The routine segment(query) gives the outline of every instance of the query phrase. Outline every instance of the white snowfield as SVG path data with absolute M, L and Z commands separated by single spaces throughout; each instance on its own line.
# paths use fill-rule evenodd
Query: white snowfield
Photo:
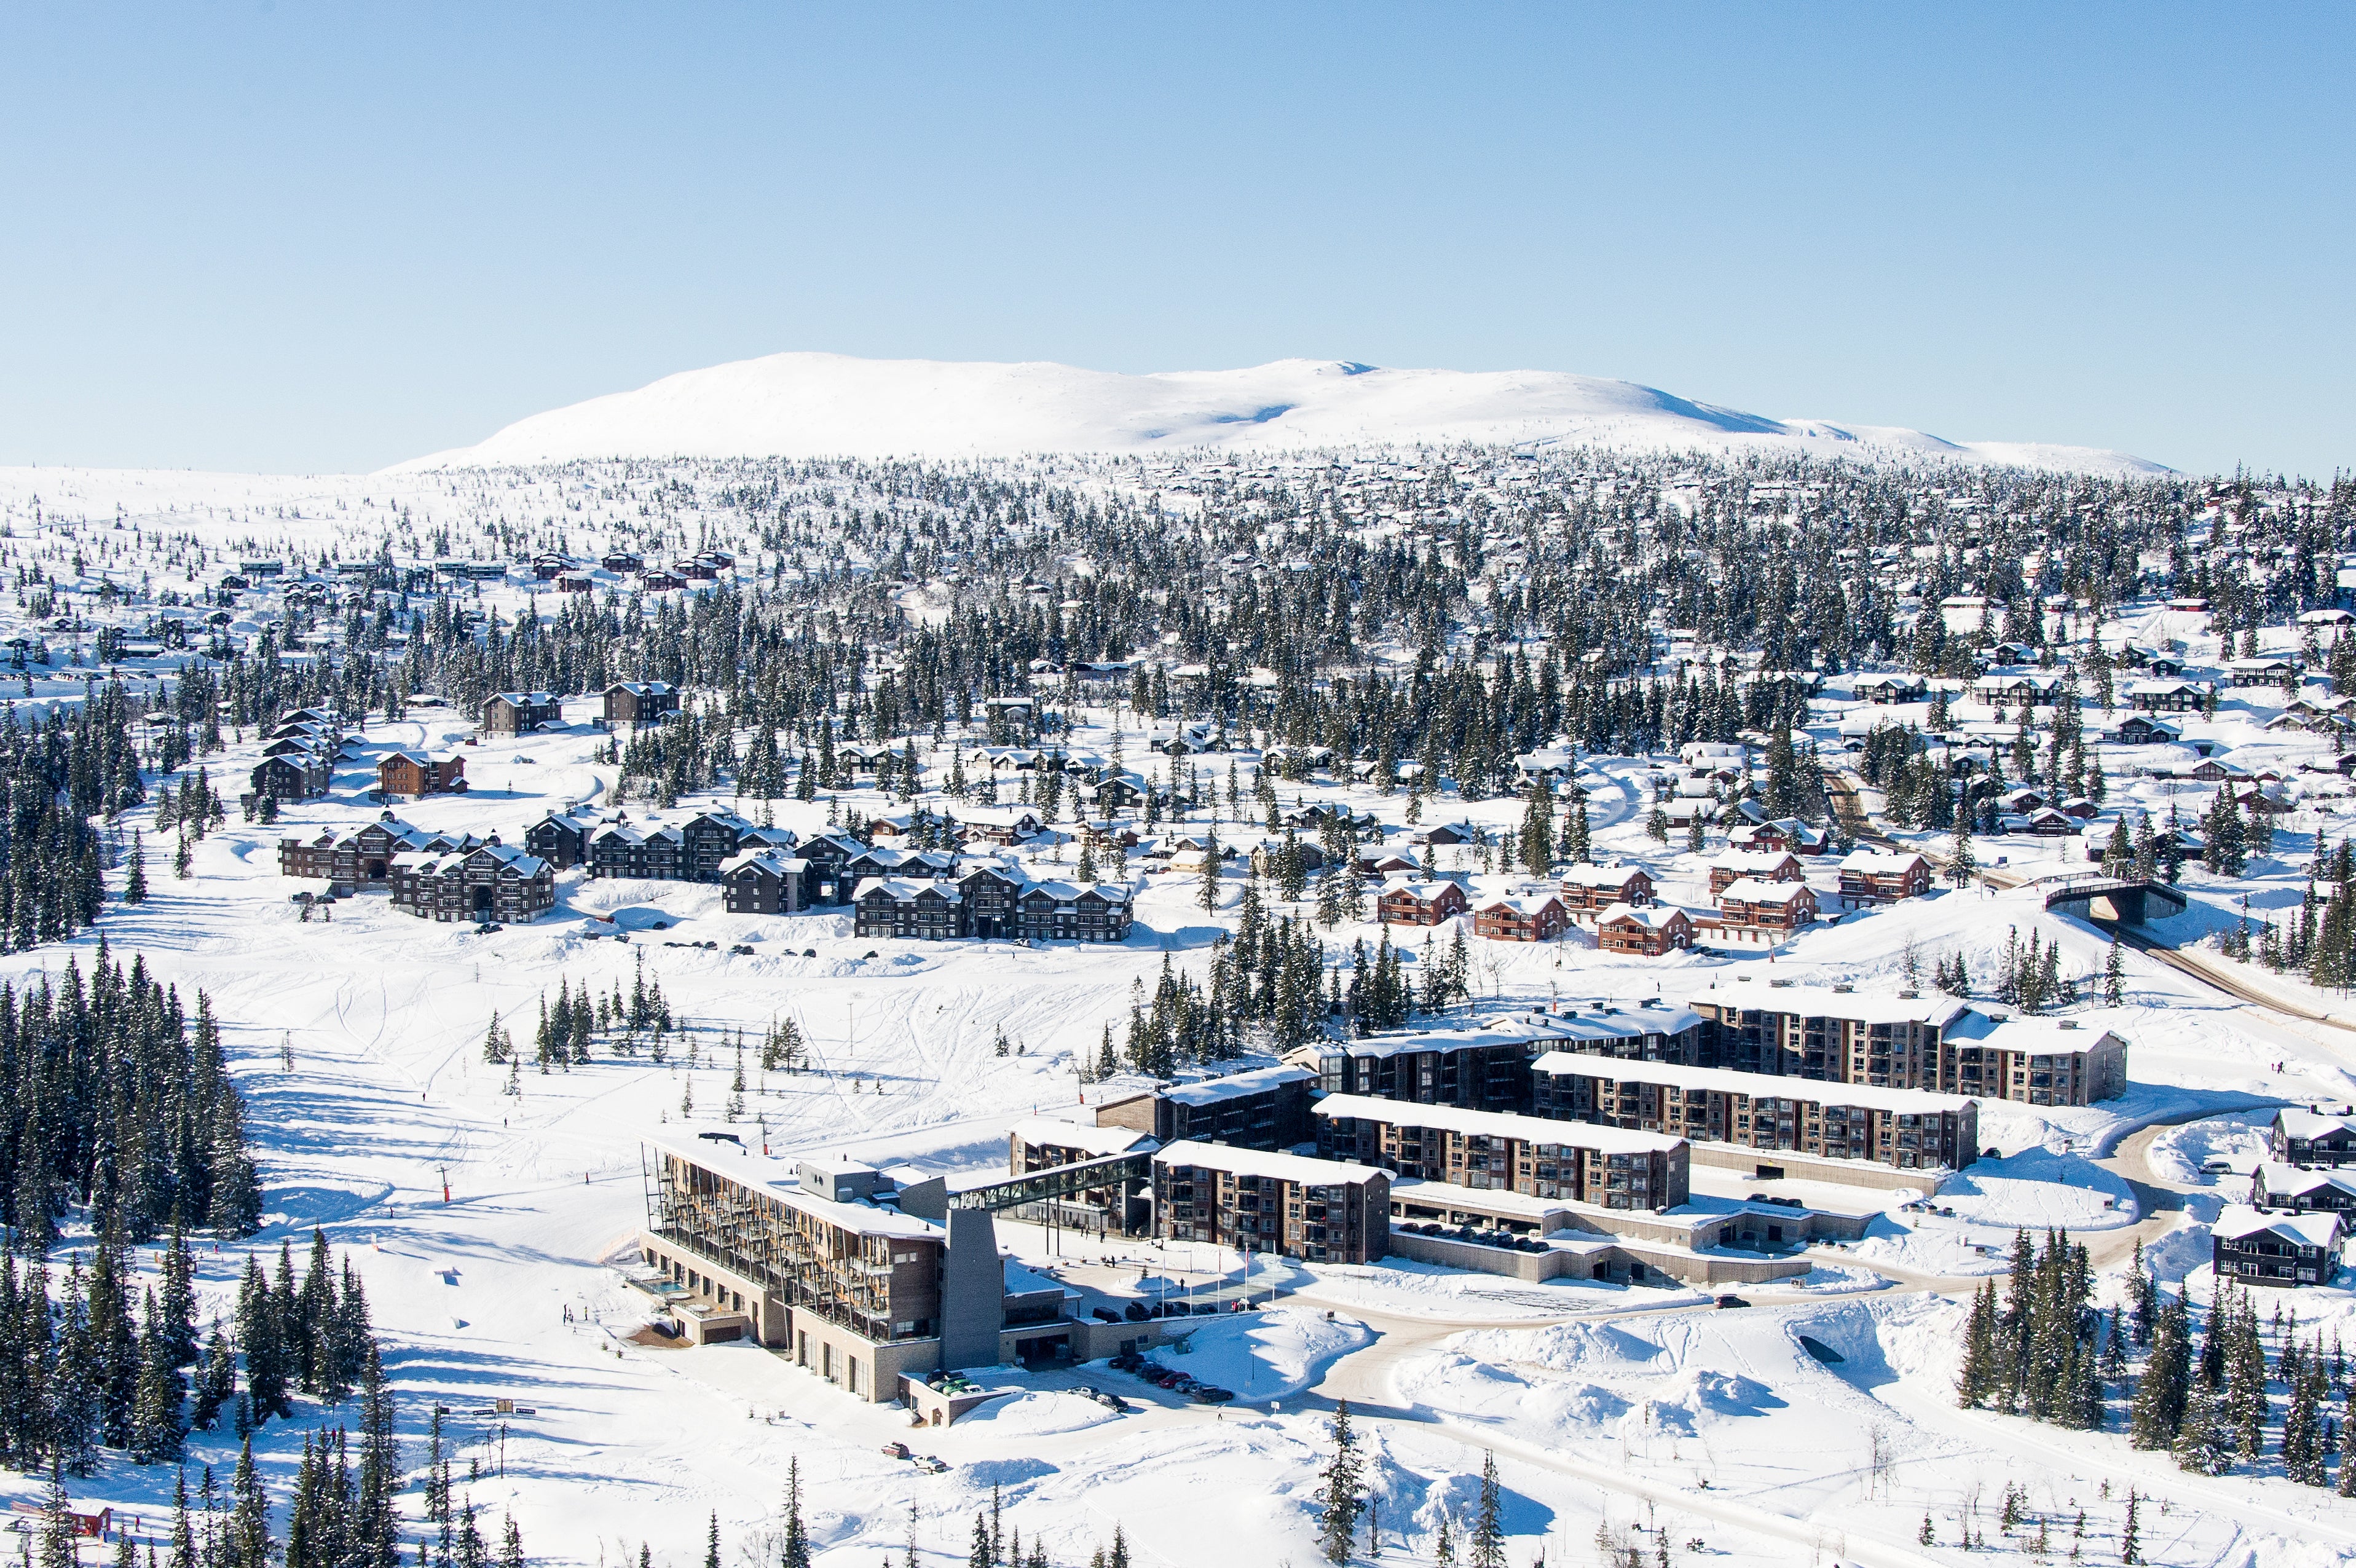
M 625 457 L 1005 456 L 1066 452 L 1140 453 L 1187 447 L 1309 448 L 1366 445 L 1556 443 L 1636 450 L 1698 450 L 1902 461 L 1947 460 L 2107 474 L 2161 474 L 2164 467 L 2118 452 L 2037 443 L 1958 442 L 1901 427 L 1766 417 L 1695 401 L 1633 382 L 1545 371 L 1464 371 L 1291 359 L 1241 370 L 1126 374 L 1039 361 L 1011 363 L 867 360 L 829 353 L 788 352 L 673 374 L 644 387 L 528 416 L 473 446 L 418 457 L 399 469 L 523 465 Z

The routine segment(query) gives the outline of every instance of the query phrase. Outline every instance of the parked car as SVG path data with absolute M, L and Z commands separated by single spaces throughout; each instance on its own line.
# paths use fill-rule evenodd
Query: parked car
M 937 1474 L 945 1473 L 948 1468 L 947 1464 L 936 1456 L 926 1455 L 915 1459 L 916 1467 L 925 1474 Z
M 911 1451 L 905 1444 L 893 1441 L 883 1445 L 882 1452 L 887 1456 L 905 1461 L 911 1457 Z
M 1716 1296 L 1716 1306 L 1719 1309 L 1747 1308 L 1752 1304 L 1737 1294 L 1726 1294 Z

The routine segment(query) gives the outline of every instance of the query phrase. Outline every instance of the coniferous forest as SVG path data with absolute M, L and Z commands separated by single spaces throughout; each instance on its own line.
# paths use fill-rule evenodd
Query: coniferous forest
M 2139 1242 L 2126 1281 L 2128 1305 L 2104 1313 L 2092 1306 L 2094 1276 L 2084 1246 L 2051 1231 L 2040 1246 L 2025 1230 L 2016 1235 L 2008 1281 L 2001 1297 L 1993 1279 L 1973 1298 L 1957 1402 L 2085 1431 L 2124 1424 L 2135 1448 L 2168 1451 L 2184 1471 L 2211 1476 L 2277 1467 L 2290 1480 L 2356 1497 L 2356 1468 L 2342 1453 L 2349 1420 L 2356 1414 L 2356 1380 L 2338 1331 L 2301 1330 L 2295 1304 L 2274 1303 L 2266 1316 L 2248 1287 L 2225 1281 L 2205 1308 L 2165 1290 L 2145 1267 Z

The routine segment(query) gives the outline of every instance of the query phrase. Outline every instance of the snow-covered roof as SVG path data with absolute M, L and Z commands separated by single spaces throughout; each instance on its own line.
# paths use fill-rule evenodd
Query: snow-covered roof
M 2301 1196 L 2328 1188 L 2335 1188 L 2346 1195 L 2356 1197 L 2356 1172 L 2344 1173 L 2335 1169 L 2310 1170 L 2283 1162 L 2269 1161 L 2261 1165 L 2255 1174 L 2255 1186 L 2268 1195 L 2283 1194 Z
M 758 1154 L 726 1140 L 683 1138 L 658 1133 L 640 1135 L 648 1146 L 770 1195 L 792 1208 L 858 1234 L 908 1238 L 946 1239 L 947 1230 L 939 1225 L 880 1204 L 837 1201 L 803 1189 L 798 1183 L 799 1166 L 796 1160 Z
M 1489 898 L 1475 907 L 1476 914 L 1500 909 L 1525 916 L 1535 915 L 1549 905 L 1560 910 L 1562 902 L 1557 894 L 1542 894 L 1537 896 L 1499 897 Z
M 1456 1029 L 1389 1032 L 1346 1041 L 1322 1040 L 1303 1048 L 1309 1057 L 1344 1055 L 1355 1058 L 1383 1058 L 1403 1053 L 1440 1051 L 1494 1045 L 1517 1045 L 1533 1040 L 1564 1036 L 1563 1021 L 1543 1014 L 1486 1020 L 1476 1026 Z
M 1026 1117 L 1016 1122 L 1009 1131 L 1026 1145 L 1076 1148 L 1092 1156 L 1102 1157 L 1157 1146 L 1157 1142 L 1151 1133 L 1126 1127 L 1088 1125 L 1043 1117 Z
M 1968 1011 L 1962 1001 L 1936 991 L 1912 999 L 1890 993 L 1837 992 L 1826 987 L 1797 986 L 1784 988 L 1747 986 L 1723 988 L 1690 998 L 1695 1003 L 1811 1017 L 1837 1018 L 1872 1024 L 1911 1023 L 1947 1027 Z
M 1644 1154 L 1666 1153 L 1685 1144 L 1686 1140 L 1675 1136 L 1512 1113 L 1477 1111 L 1457 1107 L 1422 1104 L 1354 1094 L 1331 1094 L 1315 1102 L 1312 1113 L 1322 1117 L 1359 1119 L 1402 1126 L 1415 1126 L 1551 1145 L 1569 1145 L 1611 1153 Z
M 764 846 L 744 850 L 722 861 L 717 867 L 718 875 L 726 877 L 745 867 L 757 865 L 766 866 L 777 875 L 799 875 L 809 869 L 809 860 L 792 856 L 777 849 Z
M 1702 1015 L 1689 1007 L 1650 1003 L 1599 1009 L 1593 1013 L 1569 1014 L 1549 1020 L 1552 1032 L 1570 1040 L 1605 1041 L 1624 1039 L 1655 1034 L 1672 1036 L 1697 1027 L 1704 1022 Z M 1664 908 L 1663 918 L 1679 910 Z
M 1718 897 L 1725 903 L 1773 904 L 1791 903 L 1804 896 L 1814 896 L 1811 888 L 1804 882 L 1771 882 L 1753 877 L 1744 877 L 1728 885 Z
M 1451 888 L 1462 889 L 1459 884 L 1446 880 L 1422 880 L 1401 875 L 1387 878 L 1381 888 L 1383 895 L 1405 893 L 1420 902 L 1428 902 L 1439 897 Z
M 2326 1212 L 2294 1215 L 2273 1214 L 2244 1204 L 2225 1207 L 2212 1226 L 2212 1234 L 2221 1240 L 2234 1240 L 2265 1233 L 2299 1246 L 2330 1248 L 2339 1242 L 2345 1222 L 2339 1213 Z
M 2308 1140 L 2345 1132 L 2356 1132 L 2356 1118 L 2324 1114 L 2298 1107 L 2284 1107 L 2276 1112 L 2276 1122 L 2287 1137 Z
M 1710 863 L 1712 869 L 1731 870 L 1745 877 L 1755 872 L 1779 870 L 1787 864 L 1797 865 L 1797 859 L 1790 851 L 1778 849 L 1760 850 L 1730 849 L 1722 853 Z
M 1851 852 L 1839 862 L 1839 869 L 1876 875 L 1899 875 L 1906 872 L 1918 864 L 1925 864 L 1925 857 L 1913 851 L 1886 851 L 1860 848 Z
M 1598 927 L 1630 922 L 1653 929 L 1665 929 L 1680 918 L 1691 920 L 1685 911 L 1674 906 L 1638 906 L 1624 902 L 1614 902 L 1598 916 Z
M 1302 1185 L 1355 1184 L 1387 1176 L 1387 1173 L 1365 1165 L 1187 1140 L 1169 1144 L 1153 1155 L 1153 1163 L 1160 1165 L 1201 1167 L 1242 1175 L 1269 1176 Z
M 1394 1177 L 1390 1193 L 1394 1202 L 1432 1204 L 1503 1215 L 1515 1215 L 1539 1220 L 1566 1214 L 1574 1205 L 1559 1199 L 1545 1199 L 1503 1188 L 1475 1188 L 1416 1177 Z
M 1317 1075 L 1301 1067 L 1276 1066 L 1172 1086 L 1160 1091 L 1164 1099 L 1191 1106 L 1205 1106 L 1240 1096 L 1258 1093 L 1293 1082 L 1313 1079 Z
M 1618 889 L 1638 876 L 1649 876 L 1643 867 L 1622 864 L 1597 865 L 1582 862 L 1568 867 L 1559 879 L 1565 886 Z
M 2081 1028 L 2072 1020 L 2013 1015 L 2001 1017 L 1969 1009 L 1965 1015 L 1946 1028 L 1944 1041 L 2035 1055 L 2083 1054 L 2119 1040 L 2107 1030 Z
M 1784 1076 L 1626 1060 L 1593 1055 L 1556 1051 L 1542 1056 L 1530 1065 L 1534 1073 L 1587 1076 L 1762 1098 L 1788 1099 L 1906 1113 L 1927 1114 L 1961 1112 L 1977 1103 L 1967 1097 L 1874 1086 L 1829 1082 Z

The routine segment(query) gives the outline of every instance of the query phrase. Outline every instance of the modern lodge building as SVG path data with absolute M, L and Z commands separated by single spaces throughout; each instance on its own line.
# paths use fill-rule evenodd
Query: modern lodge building
M 958 1205 L 942 1178 L 885 1172 L 846 1159 L 779 1160 L 744 1150 L 734 1132 L 647 1138 L 643 1147 L 648 1220 L 638 1245 L 652 1277 L 638 1283 L 659 1298 L 698 1343 L 750 1338 L 870 1403 L 902 1398 L 903 1380 L 939 1369 L 1094 1353 L 1087 1325 L 1069 1318 L 1061 1291 L 1026 1288 L 1044 1282 L 1001 1263 L 991 1209 Z

